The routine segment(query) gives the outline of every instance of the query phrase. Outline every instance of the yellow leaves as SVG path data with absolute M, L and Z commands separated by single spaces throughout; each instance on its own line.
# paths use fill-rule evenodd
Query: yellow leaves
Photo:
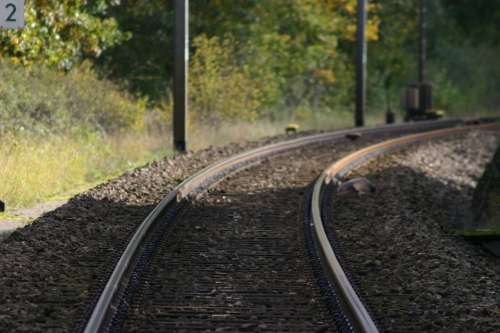
M 10 40 L 11 40 L 11 42 L 14 46 L 18 46 L 19 44 L 19 38 L 17 36 L 13 36 Z
M 353 42 L 357 39 L 356 38 L 357 26 L 354 24 L 350 24 L 345 27 L 346 31 L 345 39 Z
M 26 27 L 21 30 L 6 30 L 0 31 L 0 37 L 3 41 L 2 53 L 6 57 L 25 65 L 35 62 L 68 69 L 84 54 L 98 56 L 105 49 L 126 38 L 125 34 L 119 32 L 117 22 L 113 19 L 103 19 L 99 17 L 100 12 L 92 13 L 85 11 L 84 1 L 27 0 L 25 14 Z M 107 0 L 99 0 L 103 5 Z
M 233 119 L 250 120 L 255 118 L 257 109 L 261 105 L 258 98 L 259 88 L 257 84 L 243 69 L 240 65 L 235 62 L 235 40 L 227 35 L 222 42 L 220 38 L 214 37 L 210 38 L 205 35 L 200 35 L 194 39 L 193 44 L 197 49 L 191 60 L 191 75 L 190 85 L 191 107 L 196 121 L 203 121 L 221 119 L 231 120 Z
M 348 0 L 346 4 L 345 5 L 345 10 L 351 15 L 355 15 L 357 10 L 357 1 L 355 0 Z
M 313 75 L 318 79 L 322 81 L 326 84 L 334 84 L 336 81 L 336 77 L 332 70 L 328 69 L 316 69 L 315 71 L 314 69 Z
M 356 19 L 357 13 L 357 0 L 316 0 L 325 5 L 332 18 L 337 24 L 339 34 L 339 38 L 349 41 L 355 41 L 356 37 L 357 23 Z M 378 15 L 381 6 L 372 3 L 368 0 L 368 5 L 367 37 L 368 41 L 374 41 L 379 39 L 379 33 L 380 19 Z
M 366 33 L 367 33 L 367 39 L 370 41 L 374 41 L 379 40 L 379 32 L 380 22 L 380 18 L 376 16 L 368 21 Z
M 368 11 L 367 34 L 367 39 L 370 41 L 375 41 L 379 39 L 380 25 L 381 22 L 378 13 L 379 13 L 381 9 L 379 5 L 368 2 Z

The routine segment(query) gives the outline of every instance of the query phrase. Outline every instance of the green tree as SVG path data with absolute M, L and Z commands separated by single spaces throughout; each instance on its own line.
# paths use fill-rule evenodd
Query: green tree
M 324 106 L 343 103 L 350 98 L 349 86 L 352 80 L 349 74 L 351 70 L 347 56 L 338 49 L 339 39 L 352 43 L 352 27 L 355 23 L 355 14 L 352 9 L 353 0 L 305 0 L 243 1 L 236 3 L 232 0 L 191 0 L 190 5 L 190 27 L 192 40 L 203 34 L 209 39 L 216 37 L 219 43 L 230 50 L 231 58 L 225 66 L 219 62 L 220 66 L 231 68 L 238 66 L 248 82 L 259 82 L 258 100 L 260 107 L 258 112 L 262 115 L 274 114 L 269 110 L 290 109 L 305 105 Z M 133 38 L 106 51 L 99 62 L 116 78 L 126 78 L 134 91 L 147 94 L 158 102 L 170 87 L 171 69 L 172 22 L 173 18 L 171 2 L 158 0 L 151 1 L 137 0 L 127 0 L 112 10 L 113 17 L 117 19 L 122 30 L 132 32 Z M 199 43 L 191 43 L 191 57 L 196 58 L 200 48 Z M 372 18 L 370 22 L 370 33 L 376 36 L 377 21 Z M 205 48 L 202 52 L 206 56 L 213 48 Z
M 99 0 L 95 1 L 85 0 L 62 1 L 58 0 L 27 0 L 25 14 L 26 27 L 19 30 L 0 30 L 0 53 L 2 58 L 25 65 L 30 65 L 34 63 L 39 63 L 64 69 L 69 69 L 84 57 L 98 57 L 105 49 L 126 39 L 127 35 L 120 32 L 116 20 L 112 18 L 106 18 L 107 11 L 114 5 L 118 4 L 120 0 Z

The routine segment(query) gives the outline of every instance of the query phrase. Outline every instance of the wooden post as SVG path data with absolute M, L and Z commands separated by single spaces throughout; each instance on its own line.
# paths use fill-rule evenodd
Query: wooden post
M 175 0 L 174 7 L 175 18 L 174 31 L 174 70 L 173 85 L 174 103 L 173 124 L 174 148 L 181 153 L 187 151 L 187 121 L 188 99 L 188 72 L 189 50 L 189 33 L 188 24 L 189 0 Z

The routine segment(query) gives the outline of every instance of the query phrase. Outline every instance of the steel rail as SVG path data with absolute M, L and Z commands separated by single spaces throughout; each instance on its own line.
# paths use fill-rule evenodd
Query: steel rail
M 218 177 L 222 178 L 221 174 L 231 171 L 242 165 L 256 162 L 263 158 L 276 154 L 295 149 L 311 144 L 329 141 L 342 140 L 346 134 L 355 132 L 365 135 L 369 135 L 385 133 L 390 134 L 401 133 L 411 130 L 419 132 L 462 125 L 465 121 L 462 119 L 446 119 L 448 120 L 426 121 L 396 125 L 387 125 L 370 128 L 341 130 L 333 132 L 312 135 L 273 144 L 242 153 L 214 164 L 202 170 L 185 180 L 177 186 L 154 208 L 137 229 L 122 254 L 104 288 L 82 332 L 89 333 L 98 332 L 104 328 L 110 313 L 114 312 L 113 302 L 119 291 L 127 282 L 124 278 L 140 246 L 151 228 L 170 205 L 187 197 L 198 189 L 203 187 L 204 183 Z
M 338 258 L 327 236 L 322 218 L 321 208 L 322 194 L 326 185 L 333 181 L 335 185 L 341 182 L 342 177 L 355 168 L 384 153 L 402 148 L 408 145 L 464 132 L 475 129 L 500 129 L 500 123 L 489 124 L 448 129 L 437 130 L 418 134 L 409 135 L 399 138 L 388 140 L 357 151 L 339 160 L 326 169 L 316 181 L 314 185 L 311 203 L 312 222 L 315 235 L 319 245 L 323 263 L 331 278 L 334 285 L 343 299 L 342 300 L 348 311 L 347 315 L 354 322 L 350 323 L 361 333 L 378 333 L 379 331 L 374 321 L 360 299 L 353 287 L 340 263 Z

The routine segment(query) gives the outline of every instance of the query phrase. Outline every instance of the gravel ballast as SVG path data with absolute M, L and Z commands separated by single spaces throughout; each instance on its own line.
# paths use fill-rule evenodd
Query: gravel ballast
M 246 150 L 282 140 L 281 137 L 251 143 L 230 145 L 220 148 L 213 148 L 152 163 L 75 197 L 62 207 L 41 217 L 30 226 L 15 232 L 0 245 L 0 285 L 0 331 L 13 332 L 69 332 L 86 319 L 92 300 L 96 298 L 102 285 L 135 229 L 157 203 L 183 179 L 213 162 Z M 291 179 L 275 180 L 275 187 L 300 186 Z M 324 160 L 326 164 L 338 156 L 326 155 Z M 368 144 L 362 137 L 357 147 Z M 344 153 L 355 147 L 347 143 Z M 297 173 L 300 168 L 300 162 L 292 171 Z M 292 175 L 285 167 L 283 176 Z M 242 185 L 241 191 L 249 190 Z M 299 204 L 291 203 L 295 208 Z M 300 184 L 306 183 L 304 178 Z
M 240 172 L 219 183 L 205 195 L 191 203 L 180 212 L 172 229 L 168 231 L 144 276 L 136 296 L 130 303 L 129 316 L 124 325 L 124 332 L 178 331 L 183 332 L 314 332 L 335 332 L 334 323 L 322 300 L 321 294 L 317 286 L 304 245 L 302 215 L 305 189 L 327 164 L 349 146 L 344 143 L 336 146 L 329 144 L 311 146 L 262 161 L 259 165 Z
M 500 260 L 486 252 L 479 246 L 469 243 L 455 233 L 455 229 L 460 229 L 464 212 L 470 205 L 474 187 L 486 164 L 491 158 L 498 143 L 498 133 L 478 131 L 448 139 L 411 146 L 402 152 L 379 158 L 356 170 L 348 178 L 365 177 L 374 183 L 377 188 L 377 194 L 360 196 L 334 194 L 330 220 L 335 231 L 345 257 L 359 285 L 363 299 L 367 300 L 370 308 L 384 331 L 391 332 L 496 332 L 500 331 L 500 294 L 498 290 L 500 283 Z
M 11 332 L 68 332 L 88 315 L 90 301 L 96 298 L 106 276 L 110 274 L 115 263 L 135 229 L 162 198 L 186 177 L 216 161 L 253 148 L 283 140 L 288 137 L 282 136 L 244 144 L 233 144 L 222 147 L 215 147 L 154 162 L 77 196 L 61 207 L 39 218 L 32 224 L 15 232 L 0 245 L 0 331 Z
M 120 255 L 137 227 L 160 200 L 183 180 L 212 163 L 244 151 L 288 139 L 288 135 L 242 144 L 233 144 L 222 147 L 214 147 L 193 153 L 177 156 L 152 163 L 72 198 L 67 204 L 39 218 L 32 224 L 15 232 L 0 245 L 0 316 L 0 331 L 13 332 L 67 332 L 80 327 L 90 315 L 91 306 L 98 296 Z M 304 135 L 314 133 L 300 133 Z

